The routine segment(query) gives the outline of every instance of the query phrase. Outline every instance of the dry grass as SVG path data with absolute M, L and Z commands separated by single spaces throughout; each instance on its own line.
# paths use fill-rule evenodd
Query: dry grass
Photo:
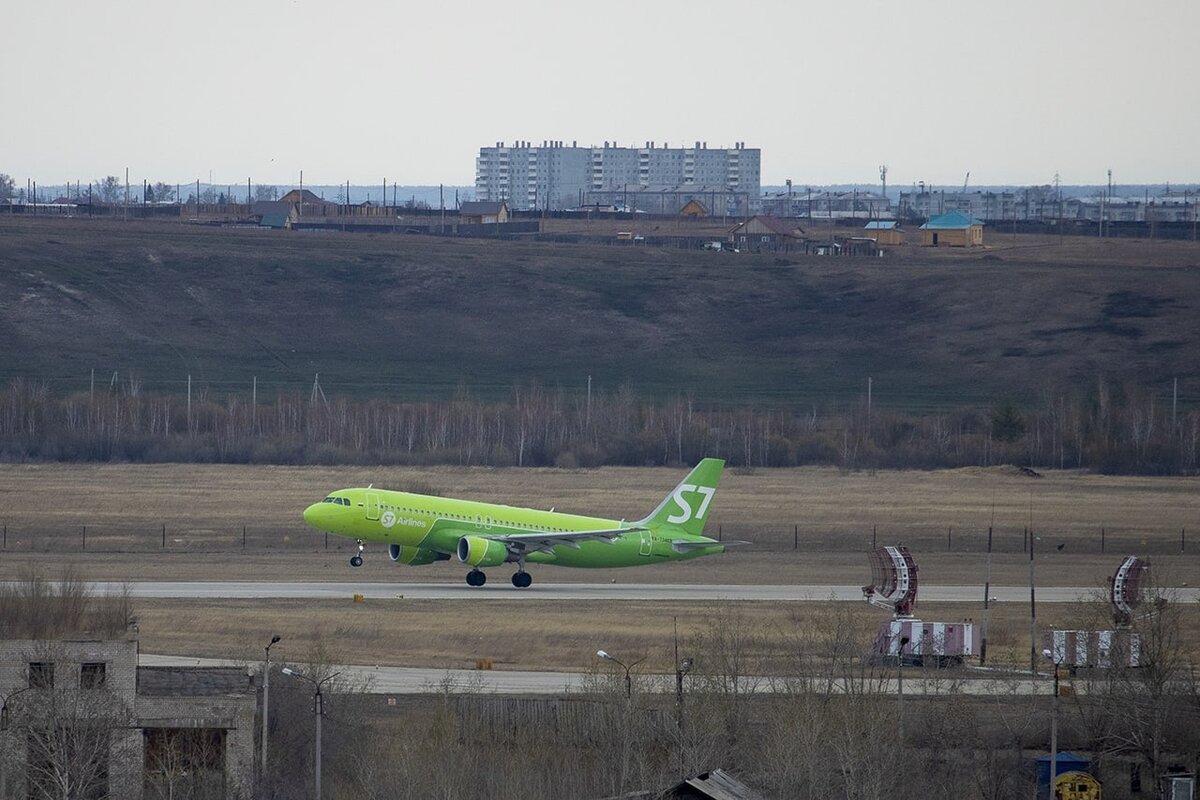
M 303 507 L 335 487 L 369 484 L 398 488 L 418 484 L 451 495 L 629 517 L 648 511 L 684 475 L 683 469 L 542 470 L 301 468 L 167 465 L 0 465 L 0 518 L 8 527 L 10 549 L 0 561 L 0 579 L 14 579 L 31 563 L 53 575 L 65 564 L 75 564 L 94 580 L 346 580 L 347 601 L 160 601 L 136 603 L 144 651 L 256 659 L 265 633 L 279 632 L 289 642 L 288 657 L 299 658 L 318 637 L 329 648 L 356 662 L 462 668 L 485 656 L 505 668 L 585 669 L 598 644 L 649 655 L 656 668 L 665 665 L 674 617 L 685 640 L 708 625 L 718 607 L 701 603 L 547 603 L 531 600 L 475 602 L 396 600 L 352 604 L 349 599 L 354 583 L 412 581 L 461 582 L 463 567 L 450 562 L 419 568 L 396 567 L 375 547 L 361 571 L 349 569 L 344 551 L 322 549 L 323 537 L 298 521 Z M 573 571 L 538 568 L 538 582 L 623 582 L 851 584 L 865 583 L 872 524 L 878 525 L 878 544 L 905 541 L 913 546 L 926 584 L 979 584 L 983 576 L 982 541 L 994 507 L 999 549 L 993 568 L 994 584 L 1022 584 L 1027 578 L 1028 561 L 1019 546 L 1030 511 L 1045 548 L 1038 558 L 1039 583 L 1098 587 L 1126 551 L 1153 551 L 1161 581 L 1200 584 L 1200 542 L 1183 556 L 1176 551 L 1180 526 L 1200 531 L 1200 480 L 1052 474 L 1038 480 L 1002 469 L 840 474 L 826 468 L 726 473 L 711 523 L 727 536 L 751 539 L 755 544 L 718 557 L 642 570 Z M 776 641 L 822 606 L 796 603 L 748 603 L 739 608 Z M 1027 650 L 1024 605 L 1000 604 L 994 615 L 992 648 L 1019 656 Z M 150 541 L 144 552 L 79 552 L 74 530 L 83 523 L 93 527 L 89 547 L 113 545 L 96 532 L 132 530 Z M 981 618 L 979 604 L 924 604 L 918 611 L 925 619 Z M 1042 625 L 1072 626 L 1081 612 L 1070 606 L 1042 606 Z M 55 530 L 68 531 L 61 550 L 30 552 L 28 540 Z M 864 606 L 853 613 L 871 630 L 884 615 Z M 1096 534 L 1102 524 L 1109 528 L 1108 553 L 1099 555 Z M 169 549 L 157 551 L 159 525 L 168 525 Z M 957 552 L 944 552 L 947 526 L 953 526 Z M 248 552 L 239 549 L 242 524 L 252 529 Z M 793 524 L 801 531 L 801 549 L 792 551 Z
M 556 603 L 395 600 L 358 603 L 346 601 L 218 601 L 202 604 L 189 601 L 160 601 L 138 608 L 141 647 L 145 652 L 257 660 L 269 635 L 281 634 L 284 643 L 274 651 L 275 657 L 300 661 L 318 647 L 348 663 L 459 669 L 473 667 L 477 659 L 490 658 L 497 669 L 584 671 L 594 667 L 596 648 L 647 658 L 647 671 L 668 671 L 672 662 L 674 625 L 677 620 L 682 651 L 686 653 L 698 635 L 710 630 L 715 621 L 732 615 L 762 637 L 763 651 L 783 651 L 802 629 L 830 611 L 823 603 L 740 603 L 728 609 L 720 605 L 670 602 Z M 1017 603 L 992 606 L 988 657 L 995 664 L 1028 664 L 1029 645 L 1028 607 Z M 1039 631 L 1103 624 L 1096 615 L 1104 610 L 1092 604 L 1040 604 Z M 921 619 L 942 621 L 983 620 L 980 607 L 966 604 L 924 603 L 918 610 Z M 849 606 L 850 620 L 870 637 L 887 614 L 863 605 Z M 1188 608 L 1184 613 L 1185 641 L 1200 642 L 1200 610 Z

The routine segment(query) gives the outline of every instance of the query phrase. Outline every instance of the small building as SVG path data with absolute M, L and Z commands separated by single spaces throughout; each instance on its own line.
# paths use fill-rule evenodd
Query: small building
M 503 201 L 467 201 L 462 204 L 459 211 L 461 222 L 468 224 L 495 224 L 509 222 L 509 210 L 507 204 Z
M 807 241 L 804 231 L 793 221 L 766 215 L 758 215 L 732 228 L 729 233 L 729 237 L 740 250 L 785 250 L 804 247 Z
M 899 223 L 894 220 L 875 220 L 867 223 L 864 228 L 866 237 L 873 239 L 878 246 L 895 246 L 904 244 L 904 233 L 899 227 Z
M 685 204 L 679 212 L 680 216 L 691 218 L 702 218 L 708 216 L 708 211 L 705 206 L 696 199 L 692 199 Z
M 921 228 L 923 246 L 937 247 L 942 246 L 971 247 L 983 245 L 983 230 L 984 222 L 959 211 L 952 211 L 930 218 Z
M 295 219 L 295 209 L 292 203 L 281 201 L 256 201 L 252 207 L 250 215 L 252 219 L 256 220 L 259 226 L 276 229 L 290 228 Z
M 169 778 L 180 797 L 185 789 L 193 796 L 249 797 L 253 782 L 257 687 L 245 668 L 209 667 L 139 667 L 137 634 L 132 631 L 122 639 L 84 636 L 59 640 L 0 640 L 0 697 L 4 697 L 4 725 L 0 727 L 0 756 L 10 764 L 56 763 L 70 754 L 69 770 L 83 785 L 80 795 L 140 799 Z M 6 796 L 39 796 L 38 771 L 22 769 L 8 776 L 15 791 Z M 186 776 L 166 772 L 187 764 Z
M 338 204 L 326 201 L 308 189 L 293 189 L 280 198 L 279 202 L 289 203 L 295 210 L 298 217 L 313 217 L 336 216 L 338 212 Z

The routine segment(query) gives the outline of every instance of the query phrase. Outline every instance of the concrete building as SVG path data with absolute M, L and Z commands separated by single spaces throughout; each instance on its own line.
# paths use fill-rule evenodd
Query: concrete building
M 527 141 L 518 141 L 509 146 L 502 142 L 481 149 L 476 162 L 476 199 L 483 201 L 506 201 L 513 210 L 560 210 L 585 205 L 587 193 L 686 185 L 707 186 L 756 199 L 761 191 L 760 150 L 738 142 L 732 148 L 708 149 L 707 143 L 696 141 L 692 147 L 671 147 L 647 141 L 643 147 L 622 147 L 606 141 L 602 146 L 579 147 L 578 143 L 546 140 L 538 147 Z M 710 213 L 723 213 L 708 205 Z M 677 213 L 679 206 L 667 213 Z
M 81 785 L 77 797 L 141 798 L 147 789 L 171 780 L 182 797 L 184 780 L 206 797 L 249 798 L 253 783 L 255 739 L 256 689 L 244 668 L 138 667 L 138 641 L 133 633 L 124 639 L 0 640 L 0 782 L 0 797 L 34 797 L 30 783 L 49 780 L 49 772 L 72 773 Z
M 743 217 L 750 213 L 754 198 L 752 194 L 725 187 L 696 184 L 678 184 L 666 186 L 641 186 L 632 184 L 591 191 L 584 193 L 585 205 L 591 207 L 610 207 L 622 212 L 637 213 L 641 212 L 659 215 L 679 215 L 685 207 L 699 205 L 706 215 Z
M 783 217 L 791 217 L 807 219 L 876 219 L 887 218 L 892 215 L 891 201 L 881 194 L 863 190 L 837 191 L 814 191 L 810 189 L 792 190 L 763 196 L 759 204 L 762 213 Z

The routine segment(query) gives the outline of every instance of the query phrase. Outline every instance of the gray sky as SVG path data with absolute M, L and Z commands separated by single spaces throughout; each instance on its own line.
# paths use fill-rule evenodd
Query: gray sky
M 856 2 L 616 0 L 586 4 L 525 0 L 474 5 L 396 0 L 251 0 L 180 3 L 164 0 L 2 2 L 5 75 L 0 84 L 0 171 L 48 184 L 130 171 L 131 180 L 204 181 L 294 184 L 302 168 L 306 183 L 375 182 L 472 184 L 478 147 L 505 140 L 684 144 L 704 139 L 712 148 L 740 141 L 762 149 L 762 183 L 877 182 L 879 164 L 889 164 L 889 184 L 960 184 L 969 169 L 972 185 L 1012 183 L 1103 183 L 1110 167 L 1116 182 L 1200 182 L 1200 106 L 1195 93 L 1200 55 L 1200 3 L 1195 0 L 933 0 Z

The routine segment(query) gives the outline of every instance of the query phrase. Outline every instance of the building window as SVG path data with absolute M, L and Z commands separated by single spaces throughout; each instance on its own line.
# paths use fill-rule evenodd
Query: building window
M 97 662 L 93 663 L 85 663 L 81 664 L 80 683 L 80 689 L 97 689 L 104 686 L 106 678 L 106 664 L 102 662 Z
M 29 688 L 34 689 L 46 689 L 53 688 L 54 682 L 54 662 L 30 662 L 28 668 Z

